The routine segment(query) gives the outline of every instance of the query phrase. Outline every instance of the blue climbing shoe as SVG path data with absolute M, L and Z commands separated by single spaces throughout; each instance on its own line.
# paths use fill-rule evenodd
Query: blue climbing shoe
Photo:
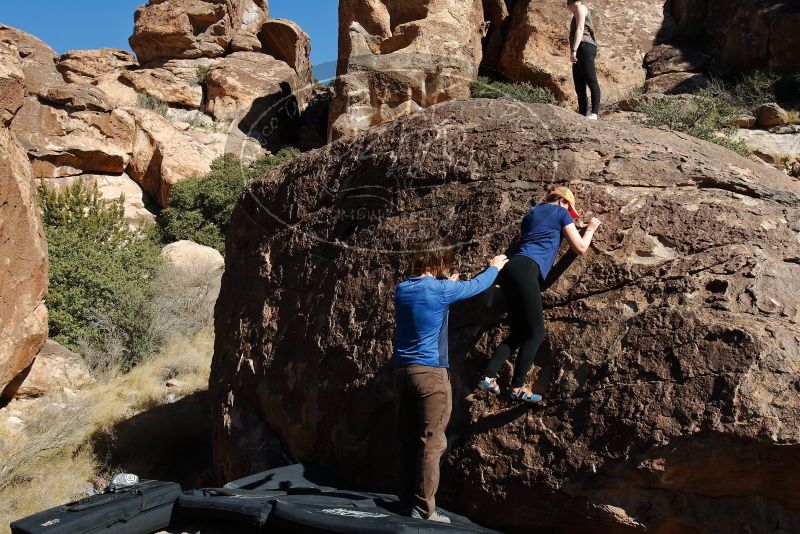
M 513 400 L 523 403 L 530 404 L 537 404 L 542 402 L 543 398 L 542 396 L 534 393 L 527 387 L 523 387 L 516 390 L 510 390 L 510 395 Z
M 485 377 L 478 383 L 477 388 L 481 391 L 487 392 L 495 396 L 499 396 L 501 391 L 495 379 L 490 379 Z

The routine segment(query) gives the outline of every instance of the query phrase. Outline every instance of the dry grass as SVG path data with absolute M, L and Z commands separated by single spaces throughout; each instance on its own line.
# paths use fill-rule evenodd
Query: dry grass
M 15 435 L 0 424 L 0 503 L 0 532 L 6 532 L 11 521 L 42 510 L 80 498 L 96 477 L 110 475 L 108 468 L 99 464 L 88 444 L 90 436 L 98 432 L 110 432 L 116 423 L 148 409 L 206 388 L 213 349 L 213 334 L 203 329 L 189 339 L 176 338 L 165 344 L 160 353 L 128 373 L 101 381 L 73 395 L 62 393 L 32 400 L 16 401 L 0 412 L 0 423 L 15 413 L 25 422 L 25 430 Z M 174 378 L 180 382 L 180 387 L 166 388 L 165 381 Z
M 800 110 L 789 110 L 787 111 L 789 119 L 789 123 L 794 124 L 800 124 Z

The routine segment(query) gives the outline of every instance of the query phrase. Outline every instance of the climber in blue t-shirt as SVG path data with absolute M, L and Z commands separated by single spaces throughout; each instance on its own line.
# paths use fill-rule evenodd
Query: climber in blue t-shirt
M 489 288 L 508 261 L 504 254 L 493 258 L 484 272 L 469 281 L 458 281 L 458 275 L 447 276 L 453 257 L 453 248 L 434 238 L 418 245 L 412 264 L 413 276 L 397 285 L 395 293 L 395 317 L 396 329 L 394 354 L 396 390 L 398 402 L 398 428 L 400 436 L 402 465 L 401 473 L 402 487 L 399 493 L 411 517 L 449 523 L 449 518 L 436 510 L 435 497 L 439 482 L 439 464 L 447 445 L 445 433 L 452 407 L 448 354 L 448 321 L 449 305 L 470 298 Z
M 562 237 L 566 237 L 572 250 L 581 255 L 589 248 L 594 234 L 602 222 L 594 217 L 581 237 L 573 221 L 579 217 L 574 207 L 575 199 L 573 194 L 567 187 L 555 187 L 549 192 L 545 202 L 535 206 L 523 217 L 520 240 L 500 278 L 500 283 L 507 305 L 510 323 L 510 334 L 497 348 L 485 371 L 483 379 L 478 384 L 479 389 L 497 395 L 501 394 L 496 379 L 499 370 L 515 350 L 519 350 L 511 387 L 511 398 L 528 403 L 540 402 L 542 398 L 525 386 L 525 381 L 539 347 L 545 337 L 545 329 L 541 293 L 541 288 L 554 262 L 561 243 Z

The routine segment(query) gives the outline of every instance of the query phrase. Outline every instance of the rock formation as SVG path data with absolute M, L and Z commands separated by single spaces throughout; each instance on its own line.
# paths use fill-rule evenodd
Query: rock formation
M 12 398 L 21 382 L 21 375 L 28 369 L 47 338 L 47 310 L 44 303 L 47 286 L 47 247 L 36 204 L 35 185 L 32 179 L 30 166 L 24 150 L 5 127 L 0 124 L 0 260 L 2 267 L 0 278 L 0 373 L 0 399 L 5 400 Z
M 709 81 L 701 74 L 713 68 L 717 74 L 737 74 L 757 69 L 766 70 L 779 70 L 797 68 L 797 52 L 800 48 L 800 37 L 796 30 L 800 20 L 800 6 L 795 2 L 777 2 L 770 0 L 674 0 L 668 3 L 672 33 L 665 40 L 669 43 L 652 50 L 645 62 L 651 65 L 654 57 L 664 55 L 665 50 L 669 50 L 669 55 L 683 59 L 663 64 L 668 68 L 661 72 L 655 72 L 648 66 L 648 92 L 664 92 L 665 87 L 671 87 L 673 93 L 690 92 L 697 88 L 698 83 Z M 685 84 L 686 80 L 692 80 L 689 84 Z
M 167 58 L 195 59 L 202 57 L 220 57 L 232 51 L 257 50 L 261 47 L 256 35 L 268 17 L 267 0 L 227 0 L 223 2 L 212 0 L 151 0 L 135 12 L 135 30 L 129 41 L 140 62 L 144 64 Z
M 207 172 L 211 161 L 222 154 L 233 154 L 248 162 L 264 155 L 261 143 L 272 147 L 294 142 L 301 125 L 298 117 L 312 96 L 309 38 L 294 22 L 268 19 L 266 0 L 206 1 L 151 1 L 138 11 L 131 43 L 139 58 L 119 49 L 77 50 L 59 56 L 43 42 L 19 30 L 0 25 L 0 120 L 9 126 L 29 154 L 35 176 L 48 179 L 49 186 L 62 187 L 56 179 L 80 180 L 105 186 L 106 193 L 121 189 L 135 193 L 126 197 L 126 210 L 132 222 L 153 218 L 144 213 L 151 203 L 140 194 L 143 188 L 159 206 L 167 206 L 170 188 L 179 180 Z M 127 182 L 132 178 L 141 189 Z
M 501 299 L 492 290 L 450 311 L 450 340 L 454 408 L 440 494 L 441 503 L 497 529 L 611 532 L 689 532 L 796 531 L 800 526 L 798 371 L 800 367 L 800 299 L 788 289 L 800 285 L 800 187 L 787 176 L 720 147 L 678 133 L 613 122 L 576 122 L 572 112 L 555 107 L 502 101 L 473 100 L 445 103 L 306 154 L 250 185 L 234 213 L 227 240 L 226 268 L 216 309 L 216 343 L 210 386 L 214 410 L 214 459 L 220 476 L 230 480 L 283 457 L 316 462 L 365 487 L 392 489 L 397 462 L 391 370 L 394 286 L 407 272 L 409 253 L 421 238 L 440 234 L 458 242 L 458 270 L 475 275 L 515 238 L 521 216 L 552 182 L 572 185 L 585 216 L 597 215 L 605 222 L 587 256 L 557 266 L 562 275 L 545 296 L 548 337 L 530 379 L 547 400 L 543 407 L 530 410 L 473 393 L 476 377 L 504 333 Z
M 333 139 L 365 129 L 439 102 L 469 96 L 468 83 L 474 79 L 479 65 L 493 75 L 517 82 L 527 82 L 550 89 L 560 102 L 574 102 L 575 98 L 567 45 L 570 16 L 562 0 L 489 0 L 456 3 L 443 1 L 348 0 L 340 3 L 339 58 L 336 94 L 331 106 L 331 135 Z M 617 101 L 644 84 L 643 56 L 655 43 L 664 26 L 664 6 L 658 2 L 613 0 L 591 6 L 600 47 L 598 70 L 605 100 Z
M 476 79 L 482 55 L 481 49 L 483 10 L 480 0 L 457 2 L 445 0 L 346 0 L 339 3 L 339 60 L 337 68 L 336 93 L 330 109 L 330 136 L 334 139 L 364 130 L 369 127 L 440 102 L 469 96 L 469 83 Z
M 517 0 L 507 19 L 503 20 L 492 45 L 495 57 L 487 56 L 487 65 L 513 81 L 528 82 L 551 89 L 559 101 L 575 101 L 568 42 L 571 16 L 563 0 Z M 589 3 L 599 46 L 597 63 L 599 80 L 604 93 L 604 100 L 617 101 L 633 90 L 641 87 L 645 80 L 645 73 L 642 67 L 642 57 L 653 45 L 664 23 L 663 3 L 644 0 L 612 0 Z
M 125 217 L 132 225 L 153 219 L 153 206 L 167 206 L 172 186 L 182 179 L 207 173 L 214 158 L 230 153 L 249 163 L 265 154 L 268 148 L 296 141 L 296 135 L 316 119 L 301 121 L 299 114 L 312 96 L 309 37 L 294 23 L 284 20 L 269 20 L 266 0 L 153 0 L 137 11 L 131 45 L 139 58 L 121 49 L 74 50 L 59 56 L 41 40 L 14 28 L 0 24 L 0 142 L 2 146 L 2 191 L 3 257 L 10 270 L 0 281 L 0 394 L 10 397 L 20 384 L 12 381 L 28 368 L 47 335 L 46 310 L 41 302 L 46 288 L 46 249 L 35 214 L 32 179 L 43 178 L 49 186 L 60 189 L 76 181 L 98 186 L 103 199 L 113 200 L 125 194 Z

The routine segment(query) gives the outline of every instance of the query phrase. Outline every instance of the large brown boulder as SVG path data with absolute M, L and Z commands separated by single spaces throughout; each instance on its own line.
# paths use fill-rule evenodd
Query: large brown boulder
M 18 64 L 24 74 L 24 82 L 26 95 L 42 96 L 52 87 L 64 84 L 63 78 L 56 68 L 55 64 L 57 55 L 49 46 L 37 38 L 27 33 L 9 26 L 0 24 L 0 49 L 6 49 L 5 53 L 0 53 L 0 62 L 7 63 L 9 59 Z M 12 56 L 18 57 L 15 61 Z
M 38 212 L 34 182 L 26 154 L 8 129 L 0 125 L 0 261 L 2 268 L 0 279 L 0 374 L 0 399 L 6 400 L 12 398 L 21 381 L 20 376 L 28 369 L 47 338 L 48 333 L 47 320 L 48 316 L 44 301 L 47 288 L 47 245 Z
M 163 68 L 152 68 L 125 72 L 120 76 L 138 93 L 146 93 L 170 105 L 196 109 L 200 108 L 203 102 L 203 90 L 196 78 L 188 81 L 176 76 L 168 70 Z
M 536 389 L 546 396 L 546 405 L 530 410 L 472 393 L 478 374 L 506 331 L 496 294 L 491 291 L 450 311 L 450 353 L 454 407 L 439 496 L 441 503 L 498 529 L 523 532 L 539 527 L 580 532 L 726 532 L 794 530 L 800 525 L 800 429 L 796 375 L 800 364 L 800 298 L 788 289 L 800 285 L 800 187 L 787 176 L 719 147 L 681 134 L 624 123 L 575 121 L 573 113 L 558 107 L 472 99 L 446 103 L 305 154 L 250 185 L 237 206 L 227 235 L 226 266 L 216 310 L 216 337 L 210 387 L 214 408 L 214 457 L 220 477 L 233 478 L 281 458 L 279 443 L 293 460 L 319 463 L 356 483 L 374 489 L 391 489 L 398 466 L 392 381 L 393 288 L 405 275 L 417 239 L 440 234 L 459 243 L 457 263 L 461 272 L 474 274 L 515 238 L 522 214 L 554 183 L 570 183 L 586 216 L 598 215 L 604 222 L 588 255 L 556 269 L 565 273 L 545 295 L 548 338 L 537 359 Z
M 480 0 L 453 2 L 446 0 L 346 0 L 339 3 L 339 60 L 337 68 L 336 93 L 330 108 L 330 135 L 334 139 L 351 134 L 440 102 L 469 96 L 469 85 L 477 76 L 482 54 L 481 46 L 483 18 L 483 8 Z
M 311 50 L 311 44 L 309 36 L 295 22 L 284 19 L 272 19 L 263 24 L 258 34 L 259 39 L 262 45 L 262 52 L 270 55 L 277 59 L 285 62 L 294 69 L 300 82 L 303 86 L 312 84 L 312 69 L 309 58 Z
M 67 52 L 58 57 L 56 68 L 68 83 L 91 83 L 104 76 L 113 73 L 138 67 L 136 59 L 131 53 L 121 49 L 107 48 L 103 48 L 95 50 L 75 50 Z
M 128 42 L 142 64 L 164 59 L 175 58 L 193 59 L 203 57 L 220 57 L 231 51 L 258 50 L 261 44 L 256 36 L 261 26 L 268 18 L 267 0 L 151 0 L 136 11 L 134 32 Z
M 293 68 L 283 61 L 276 59 L 269 55 L 255 52 L 236 52 L 222 59 L 208 71 L 205 80 L 207 91 L 206 111 L 218 121 L 230 121 L 251 113 L 257 116 L 260 107 L 262 112 L 267 112 L 270 106 L 279 104 L 282 97 L 301 89 L 296 73 Z
M 531 83 L 549 88 L 559 101 L 575 102 L 568 41 L 571 16 L 564 0 L 518 0 L 501 30 L 504 35 L 492 39 L 502 41 L 502 45 L 490 43 L 495 50 L 491 53 L 499 56 L 494 65 L 492 55 L 487 56 L 489 66 L 495 68 L 504 76 L 514 81 Z M 642 67 L 643 54 L 651 49 L 664 24 L 663 3 L 646 0 L 611 0 L 594 3 L 590 6 L 599 47 L 597 61 L 598 76 L 605 100 L 618 101 L 635 89 L 641 87 L 645 80 L 645 71 Z
M 70 176 L 86 173 L 105 173 L 118 174 L 123 172 L 130 161 L 134 131 L 134 124 L 130 117 L 119 110 L 103 111 L 80 110 L 80 105 L 72 114 L 67 110 L 43 104 L 40 98 L 28 97 L 12 121 L 11 128 L 27 151 L 33 166 L 34 174 L 38 177 L 57 177 Z M 97 90 L 89 86 L 70 85 L 64 94 L 75 99 L 91 101 L 92 94 L 85 91 Z

